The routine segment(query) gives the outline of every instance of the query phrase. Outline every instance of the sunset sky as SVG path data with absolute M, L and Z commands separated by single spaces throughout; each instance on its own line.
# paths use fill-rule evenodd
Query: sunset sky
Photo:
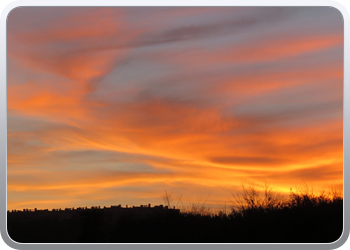
M 9 14 L 7 25 L 7 114 L 8 123 L 7 175 L 8 209 L 39 208 L 62 208 L 66 207 L 155 204 L 162 203 L 161 194 L 165 191 L 181 197 L 183 202 L 204 202 L 210 206 L 219 206 L 232 200 L 231 194 L 241 189 L 242 182 L 261 184 L 268 182 L 275 185 L 277 190 L 288 193 L 290 189 L 305 183 L 321 188 L 343 184 L 343 21 L 340 11 L 330 7 L 114 7 L 19 7 Z

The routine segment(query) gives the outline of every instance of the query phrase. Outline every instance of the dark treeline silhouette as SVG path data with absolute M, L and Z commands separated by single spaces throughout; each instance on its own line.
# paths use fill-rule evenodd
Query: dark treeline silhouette
M 81 209 L 57 211 L 27 212 L 8 212 L 8 235 L 15 241 L 23 243 L 104 243 L 108 242 L 113 243 L 330 243 L 335 241 L 341 236 L 343 228 L 343 196 L 338 194 L 328 195 L 322 193 L 317 195 L 307 192 L 291 193 L 288 199 L 283 200 L 274 192 L 267 187 L 264 194 L 264 198 L 261 198 L 255 188 L 244 188 L 242 193 L 236 199 L 236 205 L 230 213 L 219 212 L 214 214 L 204 214 L 192 212 L 179 212 L 179 210 L 161 206 L 155 207 L 146 206 L 134 208 L 123 208 L 119 207 L 100 209 Z

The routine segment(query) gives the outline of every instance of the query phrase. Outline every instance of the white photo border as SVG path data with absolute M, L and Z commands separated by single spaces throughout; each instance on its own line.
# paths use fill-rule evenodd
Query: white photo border
M 350 128 L 350 98 L 349 67 L 350 59 L 349 44 L 350 28 L 349 15 L 344 6 L 337 2 L 329 0 L 311 1 L 313 0 L 285 0 L 281 1 L 273 0 L 248 0 L 244 1 L 232 0 L 218 0 L 214 1 L 192 0 L 161 1 L 159 0 L 132 0 L 124 1 L 102 0 L 87 0 L 83 1 L 75 0 L 20 0 L 11 3 L 6 6 L 1 15 L 0 27 L 1 31 L 0 48 L 0 77 L 1 81 L 0 88 L 0 178 L 0 228 L 3 241 L 10 247 L 16 249 L 27 249 L 31 250 L 52 249 L 127 249 L 143 249 L 145 250 L 152 249 L 156 250 L 161 249 L 211 249 L 215 248 L 219 250 L 224 249 L 286 249 L 335 249 L 340 247 L 348 240 L 350 229 L 350 181 L 344 181 L 350 179 L 350 129 L 346 130 L 346 128 Z M 7 232 L 7 77 L 6 24 L 9 13 L 15 8 L 27 6 L 52 6 L 82 7 L 86 6 L 97 7 L 102 7 L 163 6 L 218 6 L 226 7 L 241 6 L 253 7 L 264 6 L 295 6 L 308 6 L 312 7 L 323 6 L 336 8 L 340 12 L 343 17 L 344 25 L 344 57 L 343 72 L 344 76 L 343 81 L 343 167 L 344 223 L 342 236 L 336 241 L 332 243 L 295 243 L 291 244 L 287 243 L 245 243 L 159 243 L 89 243 L 62 243 L 58 244 L 52 243 L 17 243 L 10 238 Z

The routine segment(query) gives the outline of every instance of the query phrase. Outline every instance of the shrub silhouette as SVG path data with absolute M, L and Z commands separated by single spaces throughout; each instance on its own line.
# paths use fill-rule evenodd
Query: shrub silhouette
M 343 222 L 343 199 L 341 189 L 332 190 L 328 192 L 323 191 L 317 194 L 307 187 L 304 189 L 298 189 L 297 192 L 290 191 L 289 197 L 283 197 L 272 189 L 270 185 L 265 185 L 263 192 L 259 192 L 257 185 L 242 186 L 242 190 L 239 194 L 234 196 L 236 201 L 233 206 L 231 215 L 234 221 L 239 221 L 244 232 L 253 236 L 246 242 L 296 242 L 300 243 L 313 242 L 332 242 L 337 240 L 342 234 Z
M 256 211 L 260 211 L 273 210 L 282 208 L 286 204 L 279 192 L 275 191 L 275 188 L 271 185 L 266 182 L 263 188 L 263 192 L 259 192 L 258 187 L 252 184 L 247 185 L 243 184 L 242 187 L 242 192 L 240 192 L 236 195 L 232 194 L 235 200 L 235 204 L 232 207 L 232 214 L 234 215 L 240 212 L 242 215 L 246 215 L 246 213 L 250 213 Z

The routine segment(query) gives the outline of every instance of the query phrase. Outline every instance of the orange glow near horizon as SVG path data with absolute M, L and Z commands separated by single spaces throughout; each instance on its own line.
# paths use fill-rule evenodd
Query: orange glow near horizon
M 85 207 L 97 206 L 155 204 L 162 203 L 162 192 L 167 191 L 177 197 L 183 197 L 182 202 L 202 202 L 216 209 L 232 202 L 232 193 L 239 192 L 244 182 L 262 185 L 267 182 L 273 184 L 277 191 L 287 195 L 291 189 L 308 184 L 318 190 L 343 185 L 343 23 L 340 13 L 330 8 L 256 7 L 237 8 L 233 7 L 198 8 L 134 7 L 77 8 L 61 7 L 21 7 L 10 12 L 7 25 L 8 64 L 7 99 L 8 122 L 7 167 L 7 209 Z

